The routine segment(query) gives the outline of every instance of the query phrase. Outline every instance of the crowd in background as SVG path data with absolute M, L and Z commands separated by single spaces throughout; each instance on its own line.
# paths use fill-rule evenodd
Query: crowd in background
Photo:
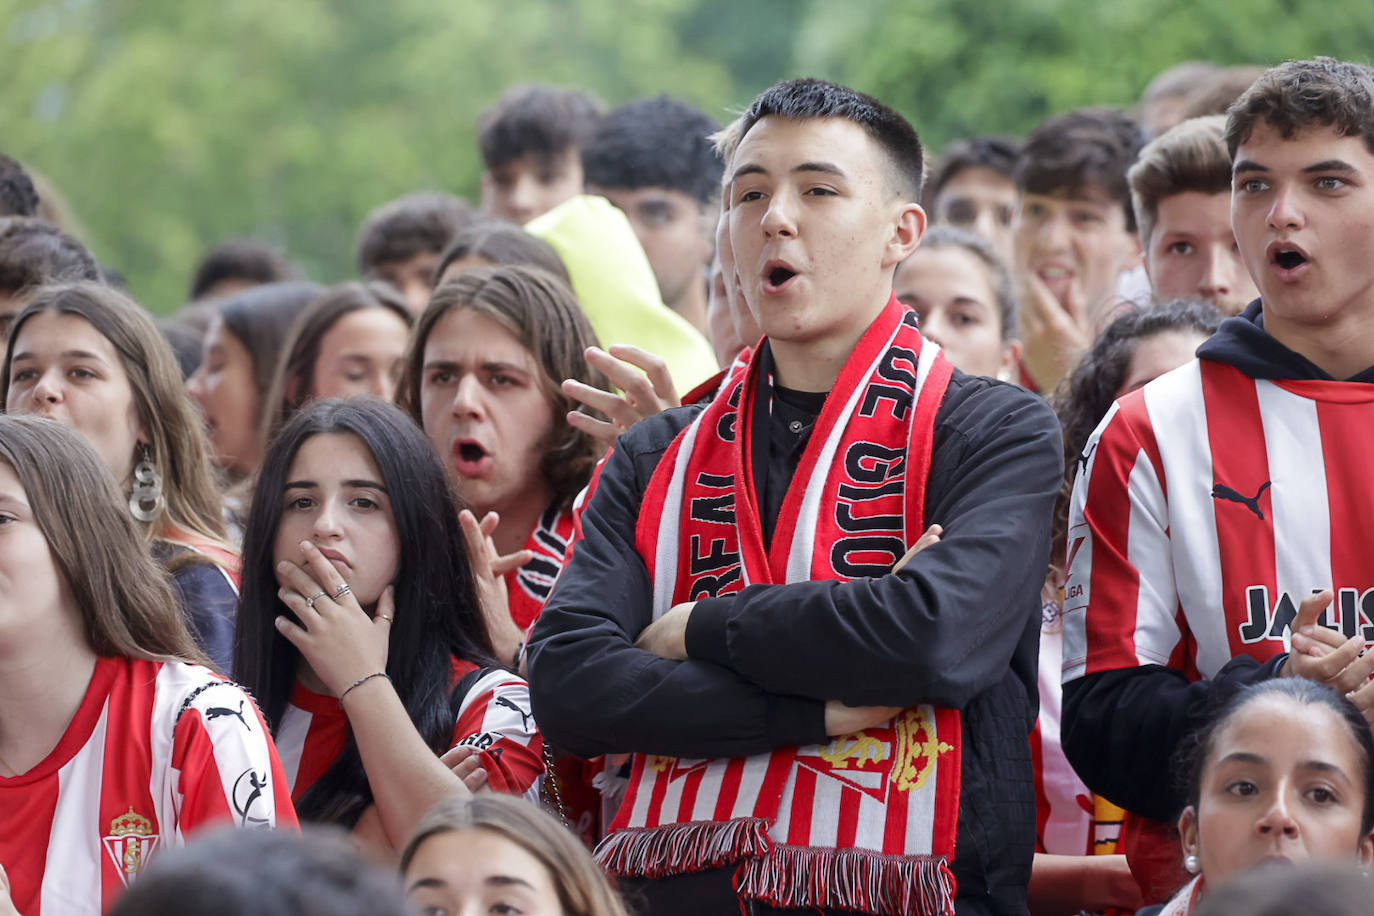
M 1024 137 L 983 136 L 952 142 L 928 168 L 912 127 L 877 101 L 818 80 L 779 83 L 730 125 L 667 96 L 607 107 L 578 89 L 522 85 L 497 98 L 480 119 L 481 201 L 428 189 L 379 205 L 360 226 L 356 277 L 307 281 L 285 253 L 250 239 L 226 240 L 193 266 L 184 308 L 157 319 L 61 224 L 58 192 L 0 155 L 0 913 L 548 913 L 801 912 L 933 913 L 1360 912 L 1370 888 L 1354 866 L 1374 863 L 1373 586 L 1365 571 L 1374 285 L 1374 70 L 1321 58 L 1270 69 L 1183 62 L 1152 81 L 1135 112 L 1093 107 L 1054 115 Z M 873 288 L 891 296 L 854 315 L 830 304 Z M 1329 870 L 1274 875 L 1255 867 L 1312 858 Z

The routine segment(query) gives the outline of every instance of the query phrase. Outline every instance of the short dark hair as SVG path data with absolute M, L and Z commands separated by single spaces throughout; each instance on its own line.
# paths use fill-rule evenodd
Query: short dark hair
M 434 284 L 437 288 L 446 269 L 455 261 L 470 257 L 487 261 L 492 265 L 525 265 L 539 268 L 555 276 L 571 288 L 571 280 L 565 265 L 551 244 L 516 225 L 503 220 L 483 219 L 470 225 L 458 233 L 442 255 L 435 269 Z
M 480 115 L 478 122 L 478 145 L 485 167 L 490 170 L 526 155 L 532 155 L 541 160 L 553 159 L 569 151 L 577 152 L 591 139 L 606 109 L 597 97 L 583 91 L 540 85 L 520 85 L 508 90 Z
M 1319 57 L 1309 60 L 1290 60 L 1268 70 L 1247 89 L 1229 110 L 1225 135 L 1228 150 L 1233 159 L 1239 146 L 1249 138 L 1256 124 L 1262 121 L 1279 132 L 1283 138 L 1290 139 L 1301 130 L 1316 125 L 1331 127 L 1340 135 L 1361 137 L 1370 153 L 1374 153 L 1374 68 L 1362 64 L 1339 61 L 1329 57 Z
M 925 207 L 932 208 L 943 187 L 960 172 L 969 168 L 985 168 L 997 172 L 1012 181 L 1016 163 L 1022 147 L 1021 141 L 1009 136 L 989 135 L 952 141 L 945 149 L 927 179 L 924 192 Z
M 373 210 L 366 218 L 361 228 L 357 256 L 360 271 L 366 278 L 383 265 L 405 262 L 420 254 L 442 252 L 456 234 L 476 217 L 466 200 L 444 192 L 421 191 L 391 201 Z
M 1077 192 L 1090 185 L 1097 185 L 1122 206 L 1128 231 L 1136 232 L 1136 222 L 1126 175 L 1147 139 L 1138 124 L 1119 110 L 1104 108 L 1083 108 L 1060 115 L 1042 123 L 1029 135 L 1017 163 L 1014 178 L 1020 192 L 1048 195 Z
M 300 834 L 285 830 L 248 830 L 226 826 L 191 838 L 186 847 L 162 850 L 149 867 L 118 900 L 110 916 L 177 916 L 184 913 L 218 916 L 401 916 L 409 913 L 398 881 L 392 874 L 363 860 L 355 847 L 341 831 L 313 826 Z
M 86 280 L 99 282 L 101 278 L 99 268 L 93 257 L 80 242 L 58 229 L 34 218 L 14 217 L 0 219 L 0 295 L 14 296 L 46 284 Z
M 688 194 L 704 207 L 718 195 L 723 166 L 709 139 L 721 126 L 699 109 L 664 95 L 628 102 L 607 114 L 591 139 L 582 149 L 582 163 L 586 184 L 599 187 L 631 189 L 662 187 Z
M 829 118 L 843 118 L 861 126 L 881 148 L 890 160 L 899 192 L 913 202 L 920 199 L 924 176 L 924 151 L 916 130 L 906 118 L 871 96 L 838 84 L 814 78 L 805 78 L 779 82 L 756 97 L 739 121 L 739 137 L 740 141 L 759 120 L 769 116 L 797 120 Z
M 265 243 L 249 238 L 239 238 L 226 241 L 209 250 L 201 259 L 194 272 L 188 293 L 189 301 L 197 300 L 223 281 L 241 280 L 251 284 L 262 284 L 300 279 L 300 273 L 279 250 Z
M 32 217 L 37 214 L 39 203 L 39 195 L 32 180 L 19 162 L 5 154 L 0 154 L 0 216 Z
M 1240 65 L 1223 68 L 1209 76 L 1186 95 L 1186 104 L 1182 112 L 1184 120 L 1215 115 L 1225 115 L 1229 108 L 1265 71 L 1265 67 L 1254 65 Z
M 1186 803 L 1197 808 L 1206 766 L 1215 746 L 1215 740 L 1222 727 L 1249 704 L 1268 696 L 1284 696 L 1303 706 L 1326 706 L 1342 721 L 1358 749 L 1362 771 L 1351 775 L 1356 785 L 1363 789 L 1365 797 L 1361 817 L 1361 834 L 1368 834 L 1374 827 L 1374 735 L 1359 709 L 1344 695 L 1323 684 L 1299 677 L 1282 677 L 1258 682 L 1235 689 L 1215 691 L 1208 701 L 1211 711 L 1204 724 L 1184 739 L 1177 752 L 1176 776 L 1182 779 Z

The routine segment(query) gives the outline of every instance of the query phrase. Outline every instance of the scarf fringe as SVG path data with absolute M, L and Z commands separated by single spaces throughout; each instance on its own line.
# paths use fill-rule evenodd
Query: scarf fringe
M 840 849 L 793 846 L 773 846 L 763 857 L 746 860 L 735 884 L 741 897 L 760 899 L 779 906 L 795 908 L 812 907 L 850 909 L 889 916 L 953 916 L 954 879 L 943 856 L 897 857 L 854 848 Z
M 744 858 L 766 855 L 773 846 L 768 834 L 769 822 L 759 817 L 720 822 L 714 821 L 682 823 L 652 828 L 623 829 L 610 835 L 599 844 L 595 854 L 597 862 L 606 871 L 614 875 L 656 878 L 723 866 Z

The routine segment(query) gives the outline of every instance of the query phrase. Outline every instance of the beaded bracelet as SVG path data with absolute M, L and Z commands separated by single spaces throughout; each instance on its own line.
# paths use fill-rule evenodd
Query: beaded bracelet
M 341 708 L 344 699 L 351 690 L 374 678 L 381 677 L 391 681 L 390 675 L 385 672 L 375 672 L 366 675 L 356 680 L 339 695 L 338 701 Z

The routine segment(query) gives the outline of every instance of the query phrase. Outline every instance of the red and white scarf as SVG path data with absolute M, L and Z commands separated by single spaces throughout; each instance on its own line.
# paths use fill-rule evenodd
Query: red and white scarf
M 886 914 L 953 914 L 953 878 L 947 866 L 953 856 L 960 793 L 961 731 L 959 712 L 922 705 L 905 710 L 883 725 L 817 745 L 783 748 L 744 759 L 685 759 L 636 755 L 626 797 L 597 856 L 614 874 L 659 877 L 742 862 L 734 882 L 740 895 L 786 906 L 839 906 Z M 765 550 L 752 472 L 754 408 L 762 369 L 757 356 L 671 444 L 649 482 L 642 505 L 662 509 L 641 514 L 636 541 L 653 583 L 655 620 L 677 603 L 733 593 L 748 585 L 884 576 L 922 532 L 933 423 L 953 369 L 936 346 L 920 338 L 913 313 L 893 298 L 855 346 L 816 422 L 777 518 L 771 551 Z

